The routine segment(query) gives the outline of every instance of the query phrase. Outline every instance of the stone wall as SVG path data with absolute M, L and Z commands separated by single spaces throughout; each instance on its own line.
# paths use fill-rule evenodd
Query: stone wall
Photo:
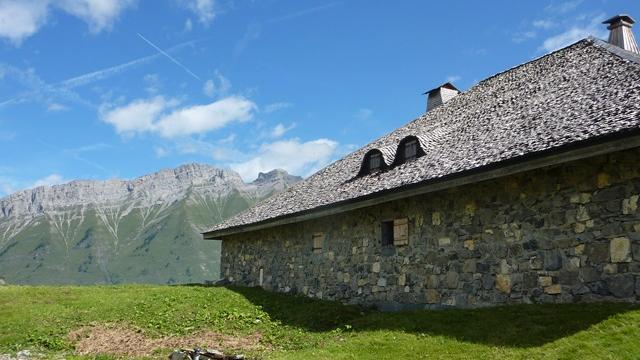
M 348 303 L 373 304 L 386 307 L 435 307 L 448 306 L 471 307 L 510 303 L 557 303 L 603 301 L 640 302 L 640 211 L 638 207 L 640 188 L 640 149 L 634 149 L 401 200 L 314 220 L 224 238 L 222 249 L 222 276 L 236 284 L 247 286 L 259 286 L 262 272 L 262 286 L 269 290 L 304 294 L 313 297 L 338 300 Z M 381 220 L 409 217 L 409 242 L 407 246 L 381 246 Z M 312 234 L 324 232 L 325 240 L 321 251 L 312 251 Z

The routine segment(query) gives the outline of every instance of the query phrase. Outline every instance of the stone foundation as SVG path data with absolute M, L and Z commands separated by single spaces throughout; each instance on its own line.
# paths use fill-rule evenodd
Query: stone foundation
M 640 149 L 634 149 L 612 154 L 414 197 L 314 220 L 226 237 L 222 246 L 222 276 L 235 284 L 246 286 L 260 286 L 273 291 L 298 293 L 313 297 L 391 308 L 408 307 L 474 307 L 510 303 L 558 303 L 608 301 L 640 302 L 640 211 L 638 205 L 640 190 Z M 381 246 L 381 220 L 409 218 L 409 240 L 406 246 Z M 313 251 L 312 234 L 324 233 L 323 249 Z

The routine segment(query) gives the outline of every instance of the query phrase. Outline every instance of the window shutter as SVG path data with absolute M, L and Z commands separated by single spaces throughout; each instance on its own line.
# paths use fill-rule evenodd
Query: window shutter
M 312 235 L 313 245 L 313 252 L 317 254 L 321 253 L 322 251 L 324 240 L 324 234 L 322 233 L 317 233 Z
M 394 245 L 398 246 L 401 245 L 408 245 L 408 221 L 407 217 L 402 219 L 395 219 L 393 222 L 394 229 L 393 233 L 393 237 Z

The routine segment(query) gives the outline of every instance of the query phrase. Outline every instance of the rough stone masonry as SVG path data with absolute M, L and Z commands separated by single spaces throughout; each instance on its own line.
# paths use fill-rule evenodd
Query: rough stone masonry
M 309 221 L 231 236 L 224 239 L 222 250 L 222 276 L 238 285 L 263 287 L 271 290 L 345 302 L 393 308 L 408 307 L 434 308 L 447 306 L 474 307 L 511 303 L 560 303 L 606 301 L 640 302 L 640 211 L 638 207 L 640 188 L 640 148 L 610 154 L 418 196 Z M 409 240 L 406 246 L 381 246 L 381 221 L 395 218 L 409 218 Z M 324 235 L 323 248 L 314 250 L 312 236 L 319 233 Z

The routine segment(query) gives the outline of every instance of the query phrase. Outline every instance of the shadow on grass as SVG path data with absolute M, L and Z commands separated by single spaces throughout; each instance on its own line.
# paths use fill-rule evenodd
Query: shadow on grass
M 313 332 L 326 331 L 349 325 L 353 331 L 396 330 L 416 334 L 438 335 L 456 338 L 461 341 L 479 343 L 496 346 L 519 347 L 523 348 L 539 346 L 576 333 L 586 329 L 616 314 L 640 309 L 638 305 L 610 303 L 596 304 L 573 304 L 515 305 L 476 309 L 458 309 L 388 312 L 381 312 L 354 306 L 349 306 L 334 302 L 268 292 L 258 288 L 228 286 L 225 288 L 240 294 L 269 314 L 273 320 L 277 320 L 286 325 L 298 327 Z

